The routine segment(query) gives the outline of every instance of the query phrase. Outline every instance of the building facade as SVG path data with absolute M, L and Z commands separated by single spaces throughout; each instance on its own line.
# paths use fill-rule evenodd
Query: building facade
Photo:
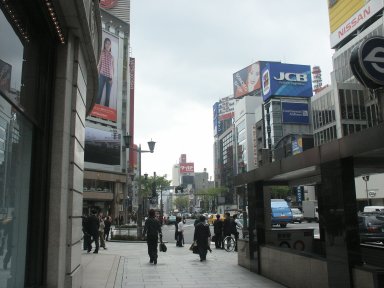
M 83 183 L 84 166 L 85 118 L 90 112 L 94 103 L 97 89 L 97 62 L 101 47 L 101 23 L 99 1 L 59 1 L 0 1 L 0 34 L 3 40 L 0 45 L 0 200 L 1 241 L 6 244 L 3 248 L 4 252 L 0 257 L 3 270 L 0 276 L 0 287 L 82 287 L 81 242 Z
M 86 119 L 85 148 L 84 198 L 83 205 L 83 215 L 89 215 L 92 208 L 96 207 L 103 215 L 111 216 L 114 223 L 127 223 L 133 211 L 137 210 L 137 189 L 135 189 L 130 175 L 134 173 L 136 168 L 133 162 L 134 152 L 125 148 L 123 136 L 128 134 L 134 136 L 133 121 L 134 110 L 133 103 L 134 59 L 129 56 L 130 9 L 130 0 L 121 0 L 115 2 L 101 1 L 102 49 L 100 59 L 98 59 L 99 77 L 99 84 L 95 104 L 91 113 Z

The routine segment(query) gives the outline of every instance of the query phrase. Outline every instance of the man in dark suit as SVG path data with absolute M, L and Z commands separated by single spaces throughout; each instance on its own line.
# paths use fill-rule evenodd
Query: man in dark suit
M 150 208 L 149 212 L 149 216 L 148 218 L 145 222 L 143 234 L 147 238 L 148 254 L 150 258 L 150 263 L 157 264 L 158 253 L 157 252 L 158 236 L 162 237 L 161 225 L 159 221 L 155 218 L 155 210 Z
M 214 228 L 215 240 L 215 247 L 218 249 L 223 249 L 223 228 L 223 222 L 220 218 L 220 214 L 216 214 L 216 219 L 213 224 Z
M 99 220 L 97 216 L 97 210 L 93 209 L 92 211 L 91 209 L 91 215 L 88 216 L 85 222 L 85 232 L 89 234 L 92 238 L 92 242 L 90 240 L 87 246 L 87 252 L 89 253 L 92 249 L 92 243 L 94 240 L 95 244 L 95 249 L 93 253 L 98 253 L 99 247 Z
M 210 250 L 209 244 L 209 239 L 211 236 L 209 226 L 205 221 L 205 216 L 201 215 L 199 219 L 200 221 L 195 227 L 194 236 L 194 240 L 195 242 L 196 240 L 199 253 L 200 259 L 201 262 L 206 260 L 207 251 Z

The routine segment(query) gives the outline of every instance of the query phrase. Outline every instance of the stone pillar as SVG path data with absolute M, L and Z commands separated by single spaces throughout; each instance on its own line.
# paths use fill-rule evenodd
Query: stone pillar
M 259 246 L 265 244 L 265 203 L 264 199 L 265 195 L 263 187 L 263 182 L 255 182 L 247 184 L 248 201 L 249 223 L 249 254 L 250 259 L 254 261 L 253 265 L 251 265 L 251 270 L 258 273 L 261 273 L 261 265 L 259 255 Z
M 347 158 L 336 161 L 328 162 L 321 165 L 321 175 L 322 183 L 318 194 L 319 200 L 319 215 L 322 228 L 325 235 L 325 246 L 327 262 L 329 287 L 352 287 L 352 267 L 361 263 L 359 233 L 358 228 L 355 187 L 354 178 L 354 167 L 353 158 Z

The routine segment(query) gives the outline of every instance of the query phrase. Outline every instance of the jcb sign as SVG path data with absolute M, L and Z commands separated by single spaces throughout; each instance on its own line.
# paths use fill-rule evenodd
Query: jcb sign
M 266 101 L 271 97 L 278 96 L 306 97 L 312 97 L 312 88 L 311 69 L 309 65 L 290 64 L 274 62 L 267 62 L 262 69 L 262 92 L 263 100 Z
M 283 80 L 294 82 L 307 82 L 308 80 L 308 78 L 306 74 L 296 73 L 290 73 L 280 72 L 280 74 L 278 77 L 274 77 L 275 80 L 280 81 L 285 81 Z

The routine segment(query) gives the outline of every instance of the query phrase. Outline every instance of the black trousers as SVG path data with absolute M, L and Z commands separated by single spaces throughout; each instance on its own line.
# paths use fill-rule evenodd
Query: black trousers
M 94 240 L 95 244 L 95 248 L 94 252 L 98 252 L 99 248 L 99 235 L 97 231 L 97 234 L 91 235 L 92 237 L 92 239 L 90 243 L 89 242 L 88 250 L 89 252 L 92 248 L 92 243 Z
M 156 236 L 148 236 L 147 237 L 148 254 L 151 260 L 156 260 L 158 257 L 158 252 L 157 248 L 158 242 L 158 237 Z
M 218 233 L 220 234 L 215 234 L 215 247 L 218 248 L 223 248 L 223 237 L 222 233 Z
M 183 233 L 181 232 L 177 232 L 177 239 L 176 239 L 177 241 L 176 246 L 181 247 L 183 246 Z

